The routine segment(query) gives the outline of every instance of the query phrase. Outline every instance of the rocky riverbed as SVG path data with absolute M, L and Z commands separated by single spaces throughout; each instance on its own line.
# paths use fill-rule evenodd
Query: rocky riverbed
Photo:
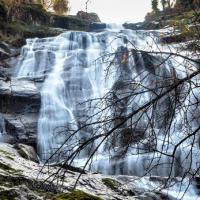
M 37 200 L 48 199 L 57 200 L 67 193 L 72 195 L 83 195 L 89 195 L 87 199 L 96 200 L 94 199 L 115 200 L 151 200 L 168 199 L 167 195 L 163 194 L 158 190 L 151 190 L 155 184 L 162 184 L 166 180 L 158 177 L 145 178 L 141 179 L 133 176 L 108 176 L 96 173 L 88 172 L 87 171 L 83 173 L 78 182 L 75 192 L 70 193 L 72 190 L 80 173 L 78 168 L 71 168 L 68 166 L 45 166 L 39 162 L 37 155 L 32 147 L 22 144 L 13 145 L 4 143 L 0 143 L 0 199 L 5 200 L 30 200 L 28 199 Z M 70 196 L 65 199 L 72 199 Z M 147 188 L 143 188 L 145 184 Z

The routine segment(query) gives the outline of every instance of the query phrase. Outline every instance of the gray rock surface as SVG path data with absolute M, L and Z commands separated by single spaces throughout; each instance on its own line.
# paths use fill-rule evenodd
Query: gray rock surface
M 53 199 L 55 193 L 69 192 L 73 187 L 79 175 L 77 172 L 54 166 L 45 166 L 36 162 L 32 162 L 35 160 L 36 154 L 32 148 L 24 145 L 20 144 L 14 146 L 6 143 L 0 143 L 0 199 L 7 197 L 7 199 L 24 200 L 32 199 L 36 200 Z M 86 174 L 83 174 L 79 180 L 76 188 L 85 192 L 99 197 L 105 200 L 116 200 L 114 199 L 123 200 L 162 200 L 161 195 L 157 194 L 155 189 L 153 192 L 149 187 L 150 183 L 148 177 L 142 179 L 134 176 L 108 176 L 100 174 L 87 172 Z M 23 154 L 18 150 L 23 149 Z M 55 174 L 59 174 L 60 176 L 55 177 Z M 63 178 L 63 173 L 65 174 Z
M 0 138 L 1 141 L 5 141 L 11 143 L 19 142 L 29 144 L 35 146 L 36 142 L 37 125 L 38 115 L 40 107 L 40 95 L 39 91 L 34 82 L 26 80 L 21 80 L 13 79 L 8 81 L 4 80 L 0 80 L 0 110 L 1 114 L 0 127 L 2 134 Z
M 87 20 L 91 22 L 101 22 L 100 18 L 99 17 L 96 13 L 88 13 L 83 11 L 79 11 L 76 16 L 81 19 L 83 19 Z

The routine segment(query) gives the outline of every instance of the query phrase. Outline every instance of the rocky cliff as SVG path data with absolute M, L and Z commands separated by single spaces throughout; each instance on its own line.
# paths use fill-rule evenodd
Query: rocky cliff
M 0 28 L 1 36 L 0 49 L 0 128 L 1 138 L 0 149 L 0 199 L 4 200 L 21 199 L 52 199 L 56 200 L 65 199 L 89 199 L 94 200 L 109 199 L 107 200 L 116 199 L 120 200 L 132 199 L 150 200 L 159 199 L 168 199 L 170 195 L 166 195 L 166 191 L 161 193 L 156 187 L 160 187 L 165 184 L 167 178 L 151 177 L 147 177 L 142 180 L 132 176 L 106 176 L 96 173 L 85 172 L 78 183 L 76 191 L 71 192 L 81 169 L 73 168 L 70 166 L 43 166 L 40 162 L 35 152 L 36 146 L 38 116 L 41 105 L 41 100 L 40 91 L 42 83 L 47 73 L 43 72 L 43 76 L 28 80 L 22 79 L 16 79 L 12 76 L 15 72 L 18 57 L 21 50 L 21 45 L 25 44 L 25 39 L 31 37 L 41 37 L 54 36 L 67 30 L 83 30 L 100 31 L 106 27 L 106 24 L 94 23 L 90 22 L 99 22 L 98 17 L 94 14 L 88 15 L 80 11 L 77 16 L 57 16 L 46 12 L 40 6 L 25 4 L 20 7 L 18 14 L 13 14 L 14 20 L 9 21 L 7 14 L 6 8 L 0 0 Z M 156 22 L 152 22 L 148 24 L 146 22 L 141 24 L 125 24 L 125 27 L 131 29 L 155 29 L 166 27 Z M 179 42 L 183 41 L 181 37 L 177 40 L 178 36 L 174 36 L 175 40 L 166 34 L 162 39 L 163 43 Z M 58 179 L 55 175 L 58 172 L 61 178 L 64 173 L 65 176 L 63 180 Z M 121 91 L 120 87 L 116 85 L 116 90 Z M 152 57 L 145 60 L 149 63 Z M 121 112 L 121 106 L 117 112 Z M 137 61 L 137 57 L 133 58 Z

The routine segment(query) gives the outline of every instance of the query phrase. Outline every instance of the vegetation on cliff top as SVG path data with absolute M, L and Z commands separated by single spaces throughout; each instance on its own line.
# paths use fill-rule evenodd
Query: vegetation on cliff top
M 40 37 L 38 38 L 46 37 L 55 36 L 63 32 L 63 29 L 77 30 L 81 30 L 86 31 L 89 25 L 89 20 L 84 19 L 78 16 L 67 16 L 61 15 L 67 13 L 68 8 L 68 4 L 66 1 L 63 5 L 62 0 L 55 0 L 50 2 L 52 3 L 47 5 L 47 1 L 38 1 L 26 0 L 24 1 L 0 0 L 0 40 L 13 45 L 19 47 L 25 44 L 25 39 L 27 38 Z M 49 12 L 53 10 L 54 6 L 55 13 Z
M 5 4 L 8 10 L 8 14 L 11 14 L 9 13 L 22 5 L 27 4 L 34 5 L 38 4 L 36 5 L 42 6 L 43 9 L 49 10 L 53 10 L 56 14 L 61 15 L 66 14 L 69 10 L 69 4 L 68 0 L 17 0 L 19 1 L 13 0 L 2 0 Z

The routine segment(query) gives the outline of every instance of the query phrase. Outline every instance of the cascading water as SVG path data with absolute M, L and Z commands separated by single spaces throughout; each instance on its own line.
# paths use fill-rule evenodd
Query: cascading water
M 156 66 L 160 58 L 149 57 L 145 54 L 141 53 L 137 53 L 129 57 L 128 53 L 129 49 L 140 49 L 150 51 L 156 50 L 170 51 L 167 47 L 158 45 L 158 38 L 155 33 L 142 31 L 135 31 L 113 28 L 109 25 L 108 29 L 98 33 L 92 33 L 69 31 L 62 34 L 56 37 L 41 39 L 36 38 L 27 40 L 27 44 L 23 47 L 18 65 L 16 74 L 17 78 L 26 78 L 43 80 L 41 91 L 41 106 L 38 124 L 38 151 L 42 160 L 47 160 L 63 143 L 67 138 L 68 141 L 51 161 L 61 160 L 68 154 L 70 150 L 75 150 L 79 144 L 92 134 L 101 134 L 106 130 L 107 131 L 120 123 L 116 120 L 111 124 L 100 127 L 92 125 L 82 129 L 76 134 L 72 136 L 75 131 L 84 125 L 87 121 L 90 125 L 94 122 L 108 119 L 112 115 L 120 116 L 120 120 L 155 97 L 154 95 L 143 91 L 145 87 L 152 87 L 165 79 L 165 84 L 175 71 L 177 79 L 185 77 L 187 72 L 184 66 L 180 64 L 185 61 L 179 57 L 175 61 L 169 58 L 164 65 L 156 68 L 152 67 L 152 63 Z M 164 155 L 160 156 L 155 153 L 145 153 L 145 150 L 139 156 L 136 148 L 129 149 L 127 156 L 119 159 L 112 149 L 111 153 L 116 158 L 110 161 L 108 154 L 109 151 L 104 143 L 99 149 L 97 159 L 93 160 L 93 170 L 97 170 L 108 174 L 131 174 L 141 176 L 145 174 L 147 166 L 152 165 L 152 162 L 161 164 L 154 168 L 146 175 L 153 175 L 166 176 L 171 173 L 175 176 L 182 176 L 189 167 L 194 171 L 198 166 L 199 160 L 198 155 L 200 152 L 197 144 L 193 145 L 193 153 L 187 153 L 191 150 L 189 145 L 191 141 L 187 141 L 178 149 L 176 162 L 179 164 L 173 164 L 172 173 L 169 164 L 172 159 Z M 172 121 L 171 132 L 177 133 L 169 136 L 172 138 L 166 139 L 162 132 L 165 128 L 163 124 L 167 124 L 166 119 L 170 113 L 171 105 L 169 95 L 157 104 L 161 107 L 156 110 L 156 123 L 154 133 L 157 134 L 156 144 L 150 144 L 159 150 L 168 153 L 173 150 L 174 146 L 181 141 L 188 127 L 184 127 L 183 116 L 183 110 L 178 113 L 174 113 L 175 116 Z M 153 109 L 150 109 L 144 117 L 137 113 L 132 121 L 127 120 L 119 130 L 124 131 L 129 134 L 131 129 L 126 129 L 133 121 L 138 122 L 134 132 L 135 143 L 143 139 L 143 149 L 153 141 L 148 141 L 148 135 L 151 131 L 148 122 L 149 116 L 152 116 Z M 106 96 L 112 89 L 112 101 L 116 102 L 117 99 L 125 99 L 119 104 L 112 105 L 108 111 L 101 112 L 107 106 L 105 102 L 101 104 L 95 103 L 101 98 Z M 113 142 L 121 152 L 124 151 L 123 146 L 124 138 L 119 138 L 117 133 L 113 138 Z M 77 157 L 79 166 L 88 156 L 90 150 L 96 147 L 88 147 Z M 195 99 L 193 92 L 197 93 L 199 92 L 194 90 L 189 97 L 185 99 L 185 106 Z M 137 97 L 129 97 L 134 86 L 134 92 L 138 92 Z M 149 129 L 149 131 L 143 135 L 144 129 Z M 89 102 L 92 98 L 97 101 Z M 143 89 L 139 86 L 143 83 Z M 188 160 L 189 155 L 192 158 Z
M 97 34 L 77 32 L 67 32 L 55 38 L 39 39 L 33 39 L 27 40 L 27 45 L 22 50 L 21 60 L 18 65 L 17 77 L 27 77 L 32 78 L 41 77 L 47 74 L 41 92 L 42 102 L 39 120 L 38 123 L 38 148 L 41 158 L 45 160 L 61 145 L 65 138 L 62 134 L 56 135 L 57 133 L 67 128 L 72 131 L 77 129 L 79 124 L 83 119 L 79 120 L 77 119 L 87 114 L 87 107 L 81 106 L 79 104 L 91 98 L 96 98 L 102 96 L 112 84 L 112 81 L 104 83 L 104 71 L 106 66 L 95 60 L 102 56 L 102 54 L 107 47 L 107 34 Z

